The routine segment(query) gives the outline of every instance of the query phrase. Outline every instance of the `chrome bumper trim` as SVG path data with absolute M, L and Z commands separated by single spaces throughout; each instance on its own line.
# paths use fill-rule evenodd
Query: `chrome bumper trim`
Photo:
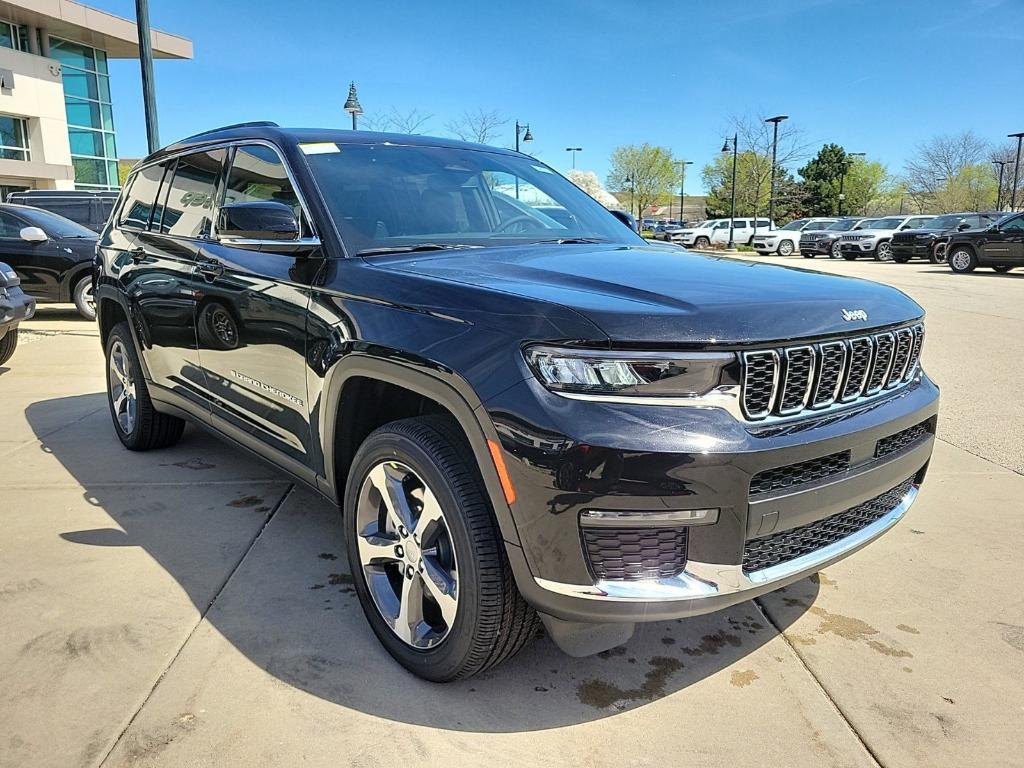
M 880 536 L 892 527 L 906 514 L 918 495 L 918 486 L 914 485 L 896 506 L 880 519 L 849 536 L 814 552 L 775 566 L 748 574 L 744 573 L 741 565 L 724 565 L 689 561 L 682 573 L 670 578 L 642 581 L 601 581 L 587 585 L 568 584 L 535 577 L 535 582 L 542 588 L 562 595 L 585 599 L 624 602 L 662 602 L 704 599 L 755 589 L 778 582 L 779 586 L 814 572 L 854 552 Z

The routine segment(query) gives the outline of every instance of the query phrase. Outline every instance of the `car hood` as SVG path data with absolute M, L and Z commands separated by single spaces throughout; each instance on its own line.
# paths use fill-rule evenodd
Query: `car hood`
M 951 230 L 945 229 L 936 229 L 920 228 L 922 229 L 903 230 L 898 234 L 907 235 L 915 237 L 919 235 L 933 235 L 943 234 Z
M 849 234 L 863 235 L 876 236 L 885 236 L 893 234 L 900 230 L 890 229 L 877 229 L 865 228 L 854 232 L 846 233 Z
M 863 329 L 907 321 L 924 315 L 922 309 L 904 294 L 892 288 L 864 280 L 823 274 L 801 269 L 699 254 L 651 245 L 570 245 L 517 246 L 373 258 L 373 266 L 563 305 L 583 315 L 615 341 L 664 344 L 719 342 L 735 344 L 857 332 Z M 868 321 L 845 321 L 843 310 L 865 310 Z

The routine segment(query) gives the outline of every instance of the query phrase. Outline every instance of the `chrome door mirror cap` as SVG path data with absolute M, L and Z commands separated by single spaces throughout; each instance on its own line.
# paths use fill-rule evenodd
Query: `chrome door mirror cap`
M 19 234 L 21 239 L 27 242 L 38 243 L 49 241 L 49 237 L 45 231 L 41 228 L 36 226 L 28 226 L 21 229 Z

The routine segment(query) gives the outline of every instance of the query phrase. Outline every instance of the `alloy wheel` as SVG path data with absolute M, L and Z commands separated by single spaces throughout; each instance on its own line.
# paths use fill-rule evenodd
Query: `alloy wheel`
M 877 252 L 878 260 L 883 261 L 888 261 L 892 260 L 892 250 L 889 242 L 882 242 L 877 247 Z
M 443 511 L 435 495 L 414 470 L 401 462 L 388 460 L 377 464 L 367 475 L 360 489 L 356 507 L 355 521 L 359 561 L 368 591 L 378 611 L 395 635 L 412 648 L 423 650 L 435 647 L 447 637 L 453 626 L 458 610 L 458 568 L 453 544 Z
M 831 249 L 831 258 L 838 259 L 842 257 L 839 240 L 837 240 L 832 244 Z
M 130 359 L 123 343 L 118 339 L 111 347 L 109 363 L 109 384 L 110 396 L 115 416 L 118 426 L 125 435 L 130 435 L 134 429 L 136 420 L 137 410 L 136 387 Z
M 970 254 L 965 250 L 957 250 L 950 258 L 951 267 L 959 271 L 965 271 L 970 268 L 971 261 Z

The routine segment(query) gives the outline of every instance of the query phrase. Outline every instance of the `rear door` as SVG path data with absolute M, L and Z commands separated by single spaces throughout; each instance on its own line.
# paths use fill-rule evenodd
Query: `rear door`
M 998 232 L 994 232 L 986 234 L 986 241 L 982 247 L 984 255 L 987 261 L 994 265 L 1024 265 L 1024 214 L 1008 221 L 1001 226 Z
M 29 242 L 22 239 L 20 233 L 22 229 L 32 225 L 7 211 L 0 211 L 0 261 L 5 262 L 15 269 L 21 281 L 21 288 L 29 295 L 42 300 L 60 301 L 60 277 L 63 270 L 75 263 L 67 254 L 62 252 L 56 242 L 51 239 L 41 242 Z
M 200 359 L 211 391 L 213 423 L 219 430 L 286 465 L 295 474 L 312 476 L 313 450 L 306 390 L 306 318 L 313 281 L 323 264 L 319 254 L 289 252 L 288 241 L 253 242 L 221 240 L 215 235 L 203 245 L 197 267 L 197 325 Z M 276 201 L 291 205 L 301 223 L 303 237 L 313 234 L 283 159 L 275 149 L 265 144 L 244 144 L 234 148 L 222 196 L 223 202 Z

